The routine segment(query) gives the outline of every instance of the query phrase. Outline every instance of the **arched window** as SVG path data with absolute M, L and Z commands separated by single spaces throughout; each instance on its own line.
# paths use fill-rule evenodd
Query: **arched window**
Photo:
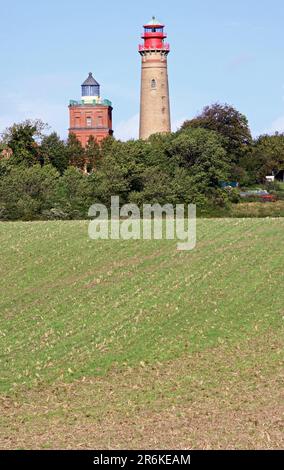
M 157 80 L 153 79 L 151 81 L 151 87 L 152 89 L 156 89 L 156 81 Z

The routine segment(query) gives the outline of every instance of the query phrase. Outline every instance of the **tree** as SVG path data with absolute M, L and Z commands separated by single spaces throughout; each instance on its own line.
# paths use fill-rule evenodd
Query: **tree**
M 95 170 L 98 166 L 100 162 L 101 158 L 101 152 L 100 147 L 98 143 L 93 136 L 90 136 L 85 150 L 85 155 L 86 163 L 87 167 L 86 168 L 88 173 L 90 173 Z
M 101 152 L 102 156 L 111 152 L 113 146 L 116 145 L 117 141 L 111 136 L 106 136 L 108 137 L 104 138 L 100 144 L 101 146 Z
M 284 134 L 277 133 L 273 135 L 261 135 L 254 143 L 252 153 L 252 157 L 243 161 L 244 166 L 250 176 L 250 182 L 253 183 L 257 182 L 259 183 L 265 181 L 265 177 L 272 174 L 277 174 L 280 170 L 284 169 Z
M 179 167 L 175 169 L 174 174 L 171 180 L 172 203 L 175 204 L 183 203 L 188 204 L 197 204 L 200 209 L 202 207 L 208 203 L 208 194 L 205 194 L 201 186 L 196 184 L 195 178 L 185 168 Z M 212 188 L 209 196 L 211 197 L 212 193 Z
M 22 164 L 29 166 L 40 163 L 43 164 L 39 143 L 43 136 L 43 130 L 48 126 L 39 120 L 31 121 L 33 120 L 27 120 L 19 124 L 15 124 L 6 130 L 3 137 L 3 142 L 12 150 L 11 163 L 14 164 Z
M 65 144 L 60 138 L 56 132 L 50 133 L 50 135 L 43 137 L 41 144 L 41 149 L 40 147 L 42 157 L 45 164 L 51 163 L 62 175 L 67 168 L 68 164 L 68 157 Z
M 109 206 L 111 200 L 111 196 L 119 196 L 122 204 L 128 202 L 129 192 L 134 191 L 139 191 L 143 188 L 142 177 L 143 171 L 145 170 L 146 150 L 150 145 L 142 141 L 134 141 L 122 142 L 111 139 L 105 139 L 101 148 L 102 155 L 99 166 L 91 176 L 91 180 L 94 187 L 94 195 L 95 199 Z
M 83 173 L 77 168 L 69 167 L 59 181 L 56 202 L 57 200 L 57 205 L 64 213 L 68 214 L 70 218 L 83 218 L 87 217 L 88 209 L 93 202 L 93 190 L 89 176 Z
M 129 187 L 130 187 L 125 170 L 112 155 L 107 155 L 104 159 L 99 170 L 91 174 L 89 177 L 93 190 L 94 201 L 102 203 L 109 207 L 111 202 L 111 196 L 120 196 L 120 202 L 123 204 L 128 202 Z
M 43 211 L 51 208 L 55 202 L 56 198 L 56 193 L 59 175 L 55 168 L 50 165 L 46 165 L 42 167 L 38 164 L 30 167 L 23 165 L 12 166 L 10 171 L 3 176 L 0 181 L 0 205 L 2 208 L 2 217 L 13 220 L 18 219 L 30 220 L 40 218 Z
M 138 192 L 133 190 L 130 194 L 130 202 L 135 203 L 139 205 L 146 204 L 153 204 L 158 203 L 162 205 L 173 202 L 173 198 L 171 184 L 171 179 L 168 173 L 164 172 L 160 167 L 154 166 L 146 169 L 141 176 L 143 183 L 143 190 Z
M 168 149 L 169 156 L 174 159 L 178 166 L 187 169 L 190 176 L 200 188 L 200 184 L 204 189 L 204 193 L 209 192 L 214 187 L 218 187 L 221 181 L 227 178 L 229 170 L 229 162 L 227 153 L 224 147 L 223 142 L 219 135 L 215 132 L 207 130 L 201 128 L 197 129 L 190 129 L 186 132 L 180 133 L 174 138 Z
M 85 151 L 80 142 L 77 138 L 75 134 L 71 133 L 68 138 L 66 148 L 66 153 L 69 166 L 70 165 L 82 169 L 80 170 L 84 170 L 86 162 Z
M 220 104 L 216 103 L 211 106 L 205 107 L 200 115 L 196 116 L 195 118 L 184 123 L 181 129 L 184 130 L 200 127 L 209 130 L 215 131 L 223 136 L 226 149 L 232 162 L 236 165 L 238 165 L 240 160 L 246 153 L 249 149 L 252 143 L 252 138 L 248 123 L 246 116 L 242 114 L 233 107 L 227 104 Z
M 112 147 L 112 150 L 109 154 L 115 161 L 120 173 L 127 182 L 127 185 L 130 191 L 138 191 L 142 189 L 143 185 L 141 178 L 144 171 L 148 166 L 147 159 L 149 155 L 149 150 L 150 146 L 147 142 L 139 140 L 135 141 L 131 140 L 126 142 L 117 142 L 117 144 Z

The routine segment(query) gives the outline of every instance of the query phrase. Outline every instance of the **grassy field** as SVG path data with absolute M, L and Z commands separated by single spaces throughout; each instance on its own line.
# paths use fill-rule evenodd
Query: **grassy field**
M 273 203 L 253 202 L 244 202 L 237 204 L 232 204 L 230 211 L 230 217 L 241 218 L 247 217 L 252 218 L 257 217 L 261 218 L 272 217 L 276 218 L 277 217 L 284 217 L 284 200 L 279 200 Z
M 275 218 L 284 217 L 284 196 L 282 200 L 278 200 L 274 202 L 269 203 L 257 202 L 243 202 L 231 204 L 229 207 L 219 208 L 215 208 L 207 210 L 203 213 L 197 214 L 202 218 L 251 218 Z
M 90 241 L 87 235 L 87 222 L 21 222 L 0 224 L 0 265 L 1 281 L 0 316 L 0 447 L 9 449 L 50 448 L 283 448 L 283 399 L 284 253 L 284 219 L 211 219 L 198 221 L 198 244 L 193 252 L 176 252 L 176 241 Z

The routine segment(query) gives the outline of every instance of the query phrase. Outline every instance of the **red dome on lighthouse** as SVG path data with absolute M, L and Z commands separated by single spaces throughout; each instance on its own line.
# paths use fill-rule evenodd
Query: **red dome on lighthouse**
M 169 51 L 170 49 L 169 44 L 164 43 L 164 39 L 168 36 L 164 31 L 165 25 L 161 23 L 154 17 L 152 17 L 152 20 L 148 23 L 144 25 L 144 31 L 141 37 L 144 39 L 144 44 L 139 46 L 139 51 L 148 50 L 165 50 Z

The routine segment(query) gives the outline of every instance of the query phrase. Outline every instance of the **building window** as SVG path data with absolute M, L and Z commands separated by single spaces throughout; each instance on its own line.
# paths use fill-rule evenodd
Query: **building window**
M 86 120 L 86 127 L 92 127 L 92 118 L 91 117 L 87 117 Z
M 98 127 L 102 127 L 103 125 L 103 117 L 102 116 L 98 116 L 97 119 L 97 125 Z
M 146 27 L 145 29 L 145 33 L 153 33 L 157 32 L 159 33 L 163 33 L 163 27 L 157 27 L 159 28 L 153 27 Z
M 75 117 L 75 127 L 80 127 L 80 117 Z
M 83 85 L 82 88 L 82 96 L 99 96 L 100 94 L 100 89 L 99 85 L 94 85 L 86 86 L 88 85 Z
M 153 79 L 151 81 L 151 87 L 152 89 L 156 89 L 156 81 L 157 80 Z

